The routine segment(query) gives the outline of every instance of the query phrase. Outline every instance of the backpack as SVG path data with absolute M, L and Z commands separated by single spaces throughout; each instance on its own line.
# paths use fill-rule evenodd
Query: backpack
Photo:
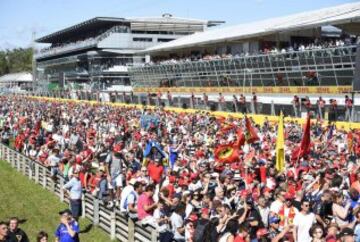
M 204 234 L 207 224 L 208 226 L 209 221 L 208 220 L 204 220 L 202 219 L 198 221 L 194 234 L 194 242 L 199 242 L 203 241 Z

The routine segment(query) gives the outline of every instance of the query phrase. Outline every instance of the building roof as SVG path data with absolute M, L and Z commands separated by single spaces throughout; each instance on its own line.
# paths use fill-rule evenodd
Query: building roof
M 27 72 L 21 72 L 17 73 L 12 73 L 4 75 L 0 77 L 0 83 L 20 82 L 31 82 L 33 81 L 32 74 Z
M 134 23 L 139 22 L 148 22 L 161 23 L 178 24 L 182 24 L 180 23 L 187 24 L 198 24 L 205 25 L 209 27 L 215 26 L 226 22 L 222 21 L 210 20 L 192 19 L 194 18 L 186 18 L 174 17 L 170 14 L 164 14 L 160 17 L 133 17 L 127 18 L 130 22 Z
M 332 25 L 347 28 L 347 31 L 360 31 L 359 24 L 357 24 L 360 20 L 360 2 L 350 3 L 327 8 L 295 14 L 283 17 L 279 17 L 260 21 L 221 28 L 211 30 L 186 36 L 175 40 L 149 48 L 141 52 L 150 53 L 180 49 L 190 47 L 201 46 L 209 44 L 235 40 L 247 39 L 255 37 L 263 36 L 281 32 L 305 29 L 314 28 L 326 25 Z
M 52 43 L 70 36 L 74 35 L 75 33 L 84 32 L 91 30 L 92 30 L 105 27 L 111 27 L 118 23 L 127 21 L 123 18 L 105 17 L 97 17 L 90 19 L 80 23 L 55 32 L 37 39 L 36 42 L 41 43 Z
M 119 23 L 129 23 L 130 25 L 137 24 L 137 25 L 141 24 L 142 26 L 150 23 L 157 24 L 175 24 L 198 25 L 204 25 L 209 27 L 218 25 L 224 23 L 223 21 L 212 21 L 193 19 L 173 17 L 173 16 L 169 14 L 165 14 L 161 17 L 138 17 L 128 18 L 106 17 L 96 17 L 63 29 L 42 37 L 36 40 L 36 42 L 41 43 L 53 43 L 71 36 L 75 34 L 84 33 L 91 30 L 95 30 L 100 28 L 111 27 Z

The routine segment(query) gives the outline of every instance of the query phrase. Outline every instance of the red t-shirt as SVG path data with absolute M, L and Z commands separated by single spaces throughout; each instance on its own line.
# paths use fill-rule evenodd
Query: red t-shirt
M 148 168 L 148 172 L 150 177 L 157 183 L 160 183 L 161 178 L 163 171 L 163 167 L 161 166 L 157 166 L 156 164 L 152 163 L 150 163 L 147 168 Z

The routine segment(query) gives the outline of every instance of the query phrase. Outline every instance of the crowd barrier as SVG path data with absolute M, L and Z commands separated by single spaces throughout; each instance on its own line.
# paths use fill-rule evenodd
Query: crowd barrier
M 106 208 L 103 202 L 94 197 L 88 193 L 84 193 L 82 199 L 82 218 L 89 218 L 93 223 L 95 225 L 101 228 L 110 235 L 110 239 L 115 240 L 134 242 L 158 242 L 158 234 L 155 228 L 148 225 L 144 226 L 139 223 L 135 223 L 120 212 L 118 208 L 110 209 Z M 64 179 L 60 175 L 57 178 L 55 183 L 51 178 L 50 170 L 46 167 L 34 161 L 22 154 L 5 145 L 0 143 L 0 159 L 10 163 L 11 166 L 28 178 L 58 196 L 61 202 L 69 203 L 69 198 L 67 193 L 62 188 L 64 184 Z
M 108 105 L 116 107 L 131 107 L 142 108 L 145 106 L 141 104 L 130 104 L 115 102 L 103 102 L 82 100 L 68 99 L 54 98 L 50 97 L 30 96 L 33 98 L 43 100 L 64 102 L 87 103 L 92 105 L 97 104 L 101 104 Z M 223 111 L 214 111 L 197 109 L 172 107 L 165 107 L 164 109 L 169 111 L 173 111 L 178 113 L 182 113 L 184 112 L 189 113 L 206 112 L 210 114 L 218 117 L 223 116 L 221 117 L 226 117 L 243 118 L 244 114 L 240 113 L 227 112 Z M 265 120 L 267 120 L 273 123 L 277 123 L 280 117 L 275 115 L 251 114 L 246 114 L 249 117 L 253 119 L 256 124 L 263 124 Z M 352 129 L 360 129 L 360 122 L 354 122 L 338 121 L 334 123 L 338 129 L 342 129 L 348 131 Z M 301 124 L 305 124 L 305 118 L 297 118 L 288 116 L 284 118 L 284 122 L 296 122 Z M 147 108 L 157 108 L 157 105 L 146 105 Z M 330 123 L 326 120 L 322 120 L 322 125 L 327 125 Z M 314 119 L 311 122 L 315 123 L 318 120 Z

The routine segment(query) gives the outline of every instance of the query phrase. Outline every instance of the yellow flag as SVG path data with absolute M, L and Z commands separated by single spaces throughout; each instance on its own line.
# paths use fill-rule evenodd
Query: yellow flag
M 284 142 L 284 128 L 283 119 L 283 115 L 282 111 L 279 118 L 278 127 L 278 132 L 276 144 L 276 169 L 279 171 L 283 171 L 285 168 L 285 161 Z

